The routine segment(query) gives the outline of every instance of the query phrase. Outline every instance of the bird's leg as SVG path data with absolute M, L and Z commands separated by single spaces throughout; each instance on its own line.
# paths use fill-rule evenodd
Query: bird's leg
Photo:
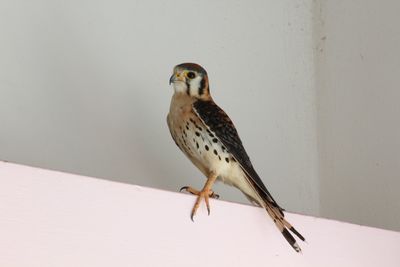
M 195 216 L 197 210 L 200 205 L 202 199 L 204 198 L 204 199 L 206 203 L 208 214 L 210 214 L 210 211 L 209 198 L 218 198 L 219 196 L 215 194 L 214 193 L 211 189 L 217 177 L 217 175 L 213 174 L 211 174 L 207 179 L 206 183 L 201 191 L 198 191 L 190 187 L 184 186 L 186 187 L 181 188 L 181 191 L 184 190 L 198 196 L 191 213 L 191 218 L 193 222 L 193 220 L 194 214 Z

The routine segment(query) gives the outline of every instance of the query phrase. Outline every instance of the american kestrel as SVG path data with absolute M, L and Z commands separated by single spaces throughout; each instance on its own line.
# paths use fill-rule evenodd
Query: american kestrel
M 265 209 L 287 241 L 298 252 L 302 251 L 289 230 L 304 242 L 304 238 L 284 217 L 283 210 L 273 198 L 254 169 L 238 135 L 236 128 L 228 116 L 213 100 L 210 94 L 207 72 L 199 65 L 192 63 L 185 63 L 175 66 L 170 81 L 174 89 L 167 121 L 170 132 L 177 146 L 207 178 L 206 182 L 202 190 L 198 191 L 188 186 L 181 188 L 198 196 L 191 213 L 192 220 L 203 198 L 210 214 L 209 198 L 218 196 L 212 191 L 212 184 L 217 180 L 237 188 L 254 204 Z

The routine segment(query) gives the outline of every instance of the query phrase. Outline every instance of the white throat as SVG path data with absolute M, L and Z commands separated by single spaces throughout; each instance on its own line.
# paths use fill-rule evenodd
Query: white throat
M 199 95 L 199 90 L 201 86 L 201 79 L 203 79 L 199 76 L 198 76 L 193 79 L 189 80 L 189 84 L 190 88 L 189 93 L 190 96 L 198 97 Z M 188 92 L 188 88 L 187 84 L 183 81 L 175 81 L 173 84 L 173 86 L 176 94 L 177 93 L 183 93 L 187 94 Z

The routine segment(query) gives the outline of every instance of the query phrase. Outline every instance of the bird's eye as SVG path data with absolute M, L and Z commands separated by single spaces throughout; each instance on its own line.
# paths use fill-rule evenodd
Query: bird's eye
M 196 76 L 194 72 L 188 72 L 187 75 L 188 78 L 191 79 L 195 78 L 195 76 Z

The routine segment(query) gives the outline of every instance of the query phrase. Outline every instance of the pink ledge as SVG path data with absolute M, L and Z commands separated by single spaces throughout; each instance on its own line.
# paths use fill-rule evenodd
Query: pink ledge
M 138 186 L 107 181 L 93 178 L 0 162 L 0 266 L 52 266 L 202 266 L 386 266 L 400 266 L 400 233 L 335 221 L 288 213 L 287 217 L 307 239 L 307 243 L 299 242 L 303 250 L 302 254 L 294 253 L 262 209 L 250 206 L 215 200 L 211 200 L 211 215 L 207 216 L 204 206 L 200 208 L 194 223 L 188 217 L 194 201 L 193 196 Z

